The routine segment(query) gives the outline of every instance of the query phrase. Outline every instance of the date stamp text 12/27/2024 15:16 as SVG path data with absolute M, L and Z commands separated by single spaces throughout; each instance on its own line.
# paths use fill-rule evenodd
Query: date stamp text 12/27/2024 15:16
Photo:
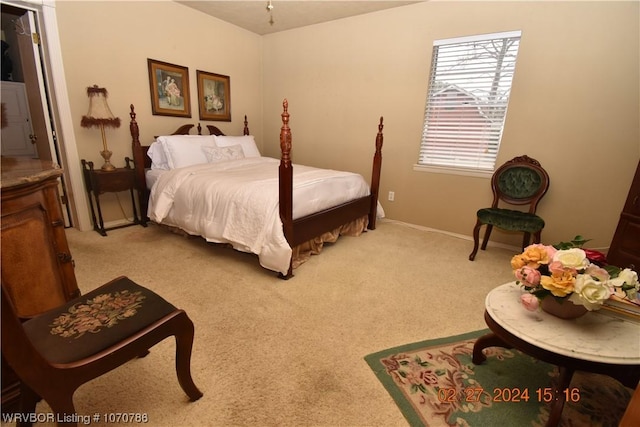
M 553 387 L 538 388 L 530 391 L 528 388 L 494 388 L 492 392 L 485 390 L 481 387 L 467 387 L 462 389 L 450 388 L 440 388 L 438 391 L 438 400 L 442 402 L 475 402 L 484 401 L 513 403 L 535 401 L 548 403 L 554 401 L 562 399 L 571 402 L 578 402 L 580 399 L 580 390 L 577 388 L 567 388 L 558 392 Z

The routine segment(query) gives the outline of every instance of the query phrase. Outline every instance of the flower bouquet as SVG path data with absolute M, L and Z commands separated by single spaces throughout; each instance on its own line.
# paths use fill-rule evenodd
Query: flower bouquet
M 511 263 L 518 284 L 521 284 L 526 292 L 520 297 L 524 307 L 531 311 L 537 310 L 542 300 L 547 297 L 554 298 L 561 303 L 568 302 L 585 307 L 589 311 L 599 310 L 612 295 L 616 294 L 633 301 L 637 299 L 640 286 L 637 273 L 627 268 L 623 269 L 607 264 L 605 255 L 598 251 L 582 248 L 587 241 L 581 236 L 577 236 L 571 241 L 552 245 L 534 244 L 525 248 L 524 252 L 512 258 Z

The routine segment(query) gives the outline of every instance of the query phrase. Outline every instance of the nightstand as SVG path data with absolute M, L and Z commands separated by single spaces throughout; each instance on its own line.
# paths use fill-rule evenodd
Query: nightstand
M 131 168 L 131 158 L 125 157 L 126 168 L 117 168 L 112 171 L 105 171 L 98 169 L 94 169 L 94 162 L 82 160 L 83 170 L 86 189 L 89 199 L 94 230 L 103 236 L 107 236 L 106 231 L 126 227 L 133 225 L 142 225 L 137 213 L 134 192 L 136 186 L 134 169 Z M 130 193 L 134 219 L 132 223 L 109 228 L 105 228 L 104 225 L 100 203 L 100 195 L 106 192 L 122 192 L 128 190 Z

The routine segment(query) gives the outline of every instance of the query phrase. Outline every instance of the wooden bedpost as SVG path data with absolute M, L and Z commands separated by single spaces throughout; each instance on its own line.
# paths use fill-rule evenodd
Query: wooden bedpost
M 245 115 L 244 118 L 244 122 L 243 135 L 250 135 L 250 133 L 248 125 L 247 115 Z
M 290 154 L 291 152 L 291 132 L 288 124 L 289 120 L 288 105 L 287 98 L 283 102 L 282 124 L 280 135 L 281 160 L 279 167 L 279 211 L 285 237 L 293 250 L 293 214 L 292 199 L 293 187 L 292 183 L 293 179 L 293 172 Z M 289 269 L 287 275 L 280 277 L 287 278 L 292 277 L 292 264 L 290 263 Z
M 133 154 L 136 183 L 138 194 L 139 207 L 141 212 L 141 224 L 146 227 L 147 223 L 148 193 L 146 186 L 145 171 L 145 161 L 144 157 L 145 153 L 142 149 L 139 139 L 139 130 L 138 125 L 135 119 L 136 115 L 133 104 L 130 104 L 130 133 L 132 137 L 132 154 Z
M 384 126 L 383 123 L 383 117 L 380 117 L 380 121 L 378 127 L 378 132 L 376 138 L 376 148 L 373 161 L 371 184 L 371 200 L 368 229 L 374 230 L 376 226 L 378 197 L 381 171 L 382 157 L 381 151 L 383 143 L 383 135 L 382 131 Z

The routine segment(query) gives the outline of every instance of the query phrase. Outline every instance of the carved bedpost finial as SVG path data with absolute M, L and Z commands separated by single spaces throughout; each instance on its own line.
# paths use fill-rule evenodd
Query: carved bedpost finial
M 250 135 L 250 131 L 248 126 L 248 122 L 247 115 L 245 115 L 244 118 L 244 122 L 243 135 Z
M 377 208 L 379 189 L 382 160 L 382 154 L 381 150 L 383 143 L 383 118 L 381 115 L 378 127 L 378 131 L 375 144 L 376 148 L 373 160 L 372 174 L 370 192 L 370 200 L 369 221 L 368 228 L 372 230 L 376 229 Z
M 291 162 L 290 158 L 291 144 L 291 133 L 290 129 L 288 125 L 289 119 L 288 107 L 288 103 L 287 99 L 284 99 L 283 104 L 283 113 L 281 114 L 283 126 L 281 128 L 280 138 L 281 156 L 281 161 L 288 167 Z
M 384 125 L 383 124 L 383 118 L 381 115 L 380 120 L 378 127 L 378 133 L 376 139 L 376 153 L 380 153 L 383 143 L 383 133 L 382 133 Z
M 133 143 L 139 143 L 139 129 L 137 123 L 135 119 L 136 118 L 136 114 L 134 110 L 134 105 L 130 103 L 130 114 L 129 114 L 131 119 L 130 124 L 130 132 L 132 136 Z

